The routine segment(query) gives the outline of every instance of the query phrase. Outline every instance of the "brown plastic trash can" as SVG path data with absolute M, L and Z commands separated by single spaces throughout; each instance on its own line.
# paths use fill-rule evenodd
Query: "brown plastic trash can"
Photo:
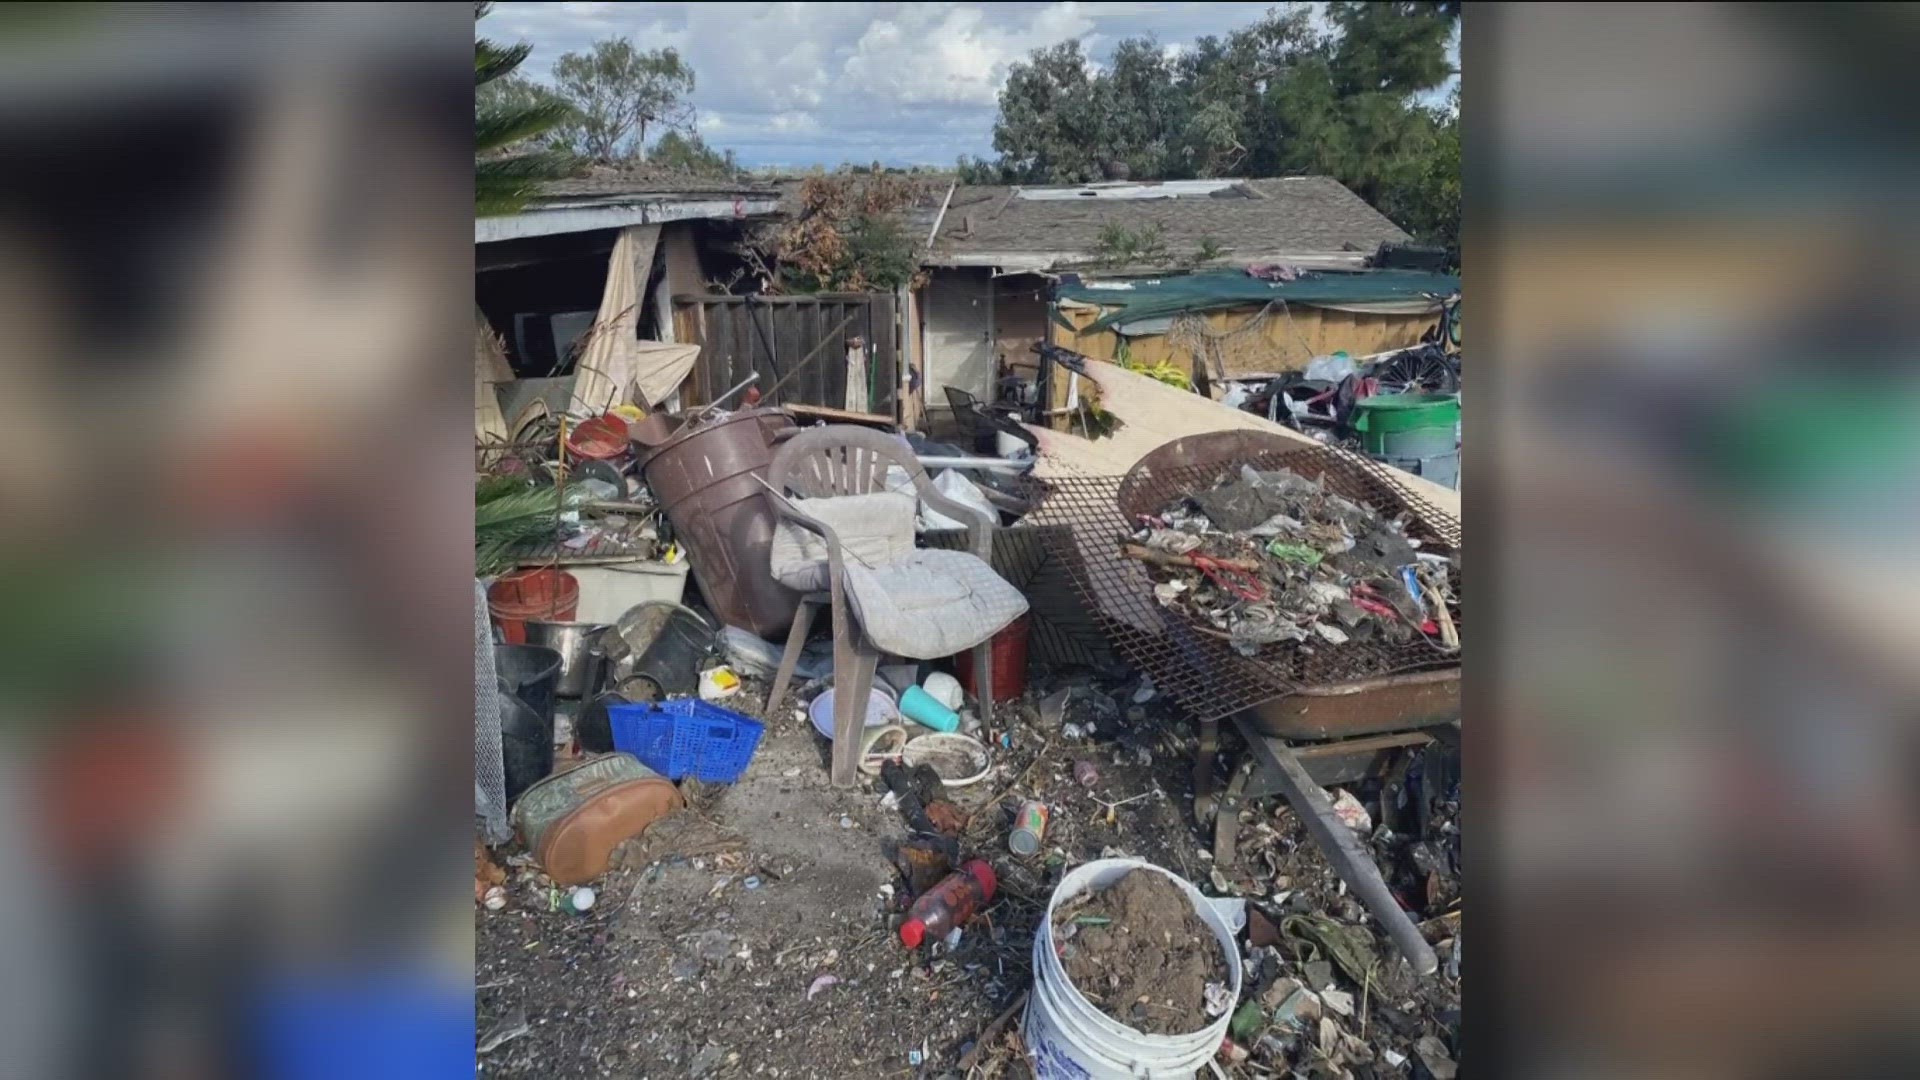
M 694 576 L 707 603 L 723 623 L 748 629 L 766 639 L 785 640 L 800 597 L 774 580 L 768 563 L 775 519 L 766 504 L 764 481 L 779 434 L 796 426 L 790 414 L 780 409 L 742 410 L 720 420 L 676 433 L 645 456 L 641 464 L 646 480 L 686 550 Z

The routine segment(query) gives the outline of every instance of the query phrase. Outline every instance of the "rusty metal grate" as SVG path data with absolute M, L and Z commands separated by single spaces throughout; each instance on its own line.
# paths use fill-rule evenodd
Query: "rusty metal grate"
M 1422 640 L 1399 645 L 1368 641 L 1321 647 L 1310 654 L 1283 647 L 1256 658 L 1241 657 L 1223 640 L 1197 631 L 1189 617 L 1161 606 L 1152 595 L 1152 580 L 1142 564 L 1120 557 L 1119 540 L 1137 527 L 1131 514 L 1157 512 L 1179 496 L 1212 486 L 1226 473 L 1248 463 L 1261 470 L 1288 469 L 1308 478 L 1323 477 L 1329 490 L 1388 514 L 1407 513 L 1409 535 L 1422 540 L 1422 549 L 1451 555 L 1462 540 L 1459 522 L 1394 481 L 1385 466 L 1316 448 L 1258 453 L 1220 464 L 1183 466 L 1116 477 L 1033 479 L 1035 508 L 1022 525 L 1063 526 L 1045 530 L 1082 597 L 1120 656 L 1139 667 L 1198 719 L 1214 719 L 1306 689 L 1412 671 L 1458 666 L 1459 659 Z M 1453 591 L 1460 596 L 1457 574 Z

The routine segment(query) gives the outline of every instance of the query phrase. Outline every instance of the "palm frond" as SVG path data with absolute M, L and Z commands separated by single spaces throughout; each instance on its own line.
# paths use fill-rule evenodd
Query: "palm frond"
M 535 181 L 514 179 L 494 180 L 482 175 L 476 178 L 475 218 L 484 218 L 510 216 L 519 212 L 534 194 L 538 193 L 539 184 Z
M 572 118 L 576 111 L 565 102 L 555 101 L 527 107 L 494 107 L 478 109 L 476 113 L 475 148 L 481 153 L 506 147 L 540 134 Z
M 490 176 L 542 181 L 567 176 L 573 171 L 576 161 L 572 155 L 557 151 L 530 151 L 522 153 L 491 157 L 476 163 L 481 172 Z
M 570 173 L 573 160 L 570 155 L 548 152 L 538 152 L 476 162 L 476 215 L 483 217 L 511 215 L 520 211 L 528 201 L 539 195 L 546 181 Z
M 477 576 L 488 577 L 512 567 L 514 552 L 530 541 L 554 535 L 559 527 L 558 519 L 561 512 L 578 507 L 590 498 L 584 484 L 571 485 L 558 494 L 551 487 L 487 480 L 476 484 L 475 535 L 475 571 Z
M 475 86 L 483 85 L 512 72 L 531 54 L 532 46 L 529 42 L 504 47 L 488 41 L 476 41 L 475 50 Z
M 559 495 L 550 487 L 533 487 L 509 493 L 476 505 L 475 516 L 476 533 L 520 519 L 543 516 L 551 518 L 563 510 L 576 507 L 588 499 L 587 487 L 582 484 L 573 484 Z

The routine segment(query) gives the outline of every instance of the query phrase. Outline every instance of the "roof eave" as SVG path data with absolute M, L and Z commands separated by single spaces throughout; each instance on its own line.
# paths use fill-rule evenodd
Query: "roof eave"
M 779 202 L 777 196 L 748 197 L 658 195 L 625 197 L 610 200 L 545 200 L 514 215 L 475 219 L 475 243 L 480 243 L 685 220 L 740 220 L 777 213 Z
M 987 267 L 1028 272 L 1060 272 L 1097 273 L 1115 276 L 1137 276 L 1144 274 L 1187 272 L 1198 269 L 1241 269 L 1257 263 L 1280 263 L 1305 269 L 1353 269 L 1363 266 L 1374 252 L 1330 251 L 1280 251 L 1245 255 L 1199 264 L 1153 263 L 1118 267 L 1102 264 L 1098 256 L 1087 252 L 934 252 L 923 258 L 923 265 L 938 268 Z

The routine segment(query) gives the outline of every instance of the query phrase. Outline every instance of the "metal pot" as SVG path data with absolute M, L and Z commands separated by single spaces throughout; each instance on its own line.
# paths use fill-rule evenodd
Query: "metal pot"
M 590 696 L 598 689 L 596 683 L 600 676 L 595 659 L 590 653 L 600 642 L 600 636 L 611 628 L 605 624 L 576 622 L 547 622 L 528 620 L 524 623 L 527 643 L 552 649 L 559 653 L 561 660 L 560 676 L 554 692 L 561 697 L 578 699 Z
M 652 688 L 644 693 L 640 700 L 663 700 L 674 696 L 692 694 L 698 687 L 700 666 L 714 649 L 715 630 L 699 613 L 688 607 L 663 601 L 645 601 L 621 616 L 615 632 L 631 659 L 623 657 L 616 670 L 623 686 L 640 680 Z

